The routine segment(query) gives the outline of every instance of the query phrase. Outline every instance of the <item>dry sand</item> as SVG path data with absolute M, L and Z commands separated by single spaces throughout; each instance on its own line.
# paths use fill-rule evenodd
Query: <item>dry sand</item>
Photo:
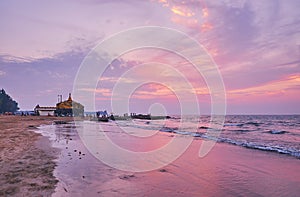
M 58 181 L 56 179 L 53 175 L 53 171 L 55 167 L 56 150 L 52 148 L 48 139 L 34 132 L 37 126 L 44 124 L 52 124 L 55 119 L 67 121 L 73 120 L 70 118 L 44 117 L 25 116 L 0 116 L 0 192 L 0 196 L 50 196 L 53 192 Z

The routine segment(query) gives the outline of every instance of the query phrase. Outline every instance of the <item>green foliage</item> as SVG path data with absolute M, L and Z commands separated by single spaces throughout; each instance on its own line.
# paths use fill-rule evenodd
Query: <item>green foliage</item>
M 0 90 L 0 115 L 1 113 L 10 112 L 14 112 L 18 110 L 19 109 L 18 107 L 18 103 L 15 101 L 7 94 L 6 93 L 4 89 Z

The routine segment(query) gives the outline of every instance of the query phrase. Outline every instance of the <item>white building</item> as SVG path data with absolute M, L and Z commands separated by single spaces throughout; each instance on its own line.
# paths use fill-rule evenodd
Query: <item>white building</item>
M 34 108 L 35 114 L 36 114 L 40 116 L 54 116 L 55 114 L 56 107 L 41 107 L 38 105 Z

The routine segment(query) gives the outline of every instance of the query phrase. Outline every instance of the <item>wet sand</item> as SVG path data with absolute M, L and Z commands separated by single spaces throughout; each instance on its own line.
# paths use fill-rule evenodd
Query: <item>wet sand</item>
M 54 159 L 57 159 L 58 150 L 52 148 L 48 138 L 46 138 L 34 132 L 34 131 L 39 125 L 48 124 L 52 124 L 54 120 L 61 120 L 68 121 L 72 118 L 43 117 L 25 116 L 0 116 L 0 192 L 0 196 L 49 196 L 53 193 L 58 180 L 53 175 L 53 171 L 56 165 Z

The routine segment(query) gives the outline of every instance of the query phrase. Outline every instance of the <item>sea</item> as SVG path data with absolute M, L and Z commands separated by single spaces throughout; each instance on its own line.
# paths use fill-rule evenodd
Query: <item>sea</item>
M 92 121 L 77 121 L 64 124 L 42 125 L 37 132 L 49 138 L 53 147 L 60 149 L 54 174 L 59 181 L 53 196 L 127 196 L 131 195 L 142 196 L 155 196 L 159 195 L 172 196 L 224 196 L 297 196 L 300 192 L 299 188 L 300 178 L 299 174 L 300 142 L 300 115 L 227 115 L 216 135 L 211 116 L 173 116 L 169 119 L 151 120 L 124 120 L 104 122 Z M 183 140 L 189 138 L 195 140 L 189 153 L 183 152 L 182 156 L 173 162 L 155 170 L 136 173 L 132 171 L 121 170 L 96 158 L 96 153 L 92 153 L 79 134 L 80 128 L 92 128 L 85 133 L 95 140 L 95 145 L 105 142 L 104 136 L 109 137 L 113 142 L 130 151 L 149 151 L 156 150 L 168 143 L 176 136 Z M 198 145 L 205 141 L 215 141 L 216 145 L 206 157 L 202 158 L 197 157 Z M 101 150 L 107 158 L 122 158 L 122 155 L 115 155 L 114 149 L 110 149 L 104 145 Z M 160 155 L 156 155 L 153 160 L 149 159 L 144 162 L 137 158 L 139 162 L 152 165 Z M 124 164 L 128 163 L 125 156 Z
M 218 136 L 211 136 L 209 131 L 213 129 L 210 125 L 212 120 L 210 116 L 191 116 L 182 117 L 178 116 L 174 116 L 166 121 L 156 120 L 152 120 L 120 121 L 115 124 L 121 127 L 138 128 L 142 130 L 156 130 L 163 132 L 173 133 L 179 135 L 189 135 L 198 138 L 213 140 L 219 143 L 226 143 L 247 148 L 257 149 L 263 151 L 270 151 L 295 157 L 299 159 L 300 157 L 300 115 L 226 115 L 223 127 L 219 132 Z
M 207 115 L 198 116 L 192 115 L 185 116 L 173 115 L 170 119 L 147 120 L 137 120 L 139 119 L 130 120 L 110 121 L 106 123 L 91 121 L 86 121 L 80 124 L 96 124 L 103 125 L 106 130 L 120 128 L 127 130 L 134 130 L 135 133 L 145 133 L 149 132 L 149 136 L 157 132 L 168 133 L 175 135 L 190 136 L 201 139 L 212 140 L 218 143 L 225 143 L 246 148 L 255 149 L 263 151 L 269 151 L 294 157 L 300 160 L 300 115 L 226 115 L 223 124 L 218 129 L 218 135 L 211 135 L 210 131 L 216 129 L 211 126 L 212 121 L 212 117 Z M 54 125 L 57 131 L 62 132 L 58 134 L 62 136 L 65 131 L 71 128 L 74 129 L 67 134 L 76 132 L 76 126 Z M 55 134 L 50 132 L 52 136 Z M 101 128 L 99 130 L 100 133 Z

